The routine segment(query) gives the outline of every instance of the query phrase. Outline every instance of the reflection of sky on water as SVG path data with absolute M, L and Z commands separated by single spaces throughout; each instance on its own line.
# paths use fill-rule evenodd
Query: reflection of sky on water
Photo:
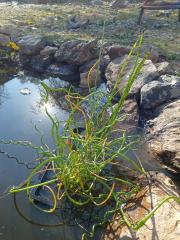
M 1 138 L 6 136 L 6 139 L 19 138 L 20 135 L 24 140 L 28 136 L 32 142 L 34 139 L 36 142 L 36 137 L 32 137 L 34 136 L 33 130 L 34 131 L 32 123 L 39 125 L 40 124 L 41 129 L 47 133 L 48 127 L 50 130 L 51 123 L 48 117 L 45 112 L 45 104 L 40 95 L 40 90 L 39 86 L 40 80 L 38 85 L 37 83 L 37 79 L 35 79 L 36 83 L 35 85 L 32 81 L 25 81 L 20 78 L 14 78 L 14 79 L 6 83 L 5 87 L 8 91 L 8 96 L 9 98 L 4 101 L 1 107 L 0 116 L 1 114 Z M 59 109 L 59 108 L 52 100 L 46 104 L 49 113 L 56 116 L 59 121 L 65 121 L 68 116 L 68 112 L 64 110 Z M 24 95 L 19 92 L 23 89 L 28 88 L 32 93 L 28 95 Z
M 14 78 L 0 86 L 0 97 L 1 101 L 0 110 L 0 139 L 9 140 L 26 140 L 31 141 L 35 144 L 40 145 L 40 135 L 35 129 L 34 124 L 44 133 L 46 144 L 53 148 L 54 146 L 51 139 L 51 122 L 45 112 L 45 105 L 40 95 L 40 80 L 28 77 L 22 75 Z M 28 223 L 19 216 L 14 207 L 12 195 L 1 198 L 7 188 L 13 185 L 18 185 L 27 178 L 29 171 L 24 165 L 18 164 L 14 158 L 9 158 L 4 154 L 0 153 L 0 239 L 7 240 L 15 240 L 19 239 L 34 240 L 47 240 L 51 239 L 56 240 L 75 240 L 80 239 L 80 232 L 78 227 L 72 228 L 65 226 L 54 228 L 49 228 L 39 227 Z M 46 214 L 40 212 L 36 209 L 24 198 L 24 194 L 19 194 L 18 201 L 20 206 L 28 217 L 42 223 L 51 224 L 57 223 L 57 219 Z M 28 162 L 32 160 L 36 157 L 35 151 L 31 149 L 18 146 L 0 144 L 0 152 L 6 152 L 10 155 L 18 158 L 19 162 Z M 60 126 L 60 133 L 62 132 L 65 121 L 69 115 L 68 111 L 57 106 L 55 101 L 51 101 L 46 104 L 46 106 L 51 115 L 55 115 L 62 122 L 62 126 Z M 20 93 L 20 89 L 28 88 L 32 93 L 28 95 L 24 95 Z

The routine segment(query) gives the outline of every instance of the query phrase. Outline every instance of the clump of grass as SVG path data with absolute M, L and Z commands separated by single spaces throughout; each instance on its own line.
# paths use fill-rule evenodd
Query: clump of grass
M 57 205 L 57 201 L 67 200 L 77 207 L 82 207 L 92 205 L 99 207 L 106 206 L 112 201 L 114 203 L 98 221 L 93 226 L 91 231 L 85 229 L 81 239 L 88 237 L 94 238 L 95 231 L 97 227 L 112 220 L 112 215 L 117 212 L 121 213 L 123 221 L 132 229 L 137 230 L 146 223 L 146 222 L 162 204 L 172 198 L 179 201 L 179 197 L 169 196 L 161 201 L 157 207 L 136 224 L 131 224 L 125 214 L 123 210 L 124 205 L 126 205 L 133 195 L 139 191 L 139 187 L 128 180 L 120 178 L 111 174 L 106 172 L 107 167 L 113 165 L 115 159 L 120 159 L 123 161 L 128 161 L 140 174 L 145 174 L 144 169 L 127 157 L 126 152 L 132 148 L 134 142 L 130 141 L 124 130 L 119 137 L 112 138 L 113 131 L 113 127 L 119 119 L 119 114 L 127 97 L 131 87 L 139 73 L 147 57 L 143 59 L 139 60 L 139 52 L 137 49 L 141 48 L 143 36 L 136 42 L 123 65 L 114 88 L 108 96 L 106 102 L 98 112 L 98 106 L 97 102 L 104 95 L 99 92 L 99 99 L 96 98 L 94 102 L 92 100 L 91 109 L 88 113 L 82 108 L 83 103 L 93 99 L 95 93 L 92 91 L 87 97 L 83 97 L 77 94 L 73 94 L 64 89 L 56 88 L 51 88 L 44 83 L 42 83 L 45 93 L 45 103 L 48 103 L 49 93 L 63 91 L 66 93 L 66 98 L 71 108 L 71 113 L 65 125 L 63 134 L 59 136 L 59 131 L 60 123 L 57 118 L 52 116 L 45 107 L 45 111 L 52 123 L 52 136 L 55 146 L 55 152 L 47 146 L 41 137 L 42 146 L 36 146 L 28 142 L 10 142 L 16 144 L 23 144 L 24 146 L 31 147 L 37 150 L 40 160 L 37 165 L 32 171 L 27 179 L 25 187 L 13 187 L 9 192 L 14 193 L 22 191 L 26 191 L 30 201 L 34 203 L 29 190 L 36 187 L 44 186 L 51 194 L 54 203 L 52 208 L 43 211 L 50 213 L 55 212 Z M 126 85 L 122 91 L 121 97 L 115 108 L 112 104 L 112 101 L 118 90 L 118 86 L 125 68 L 131 56 L 136 49 L 137 54 L 135 62 Z M 43 167 L 51 163 L 51 170 L 54 171 L 54 178 L 42 183 L 32 184 L 33 177 L 41 172 Z M 74 114 L 78 111 L 83 117 L 85 129 L 83 136 L 77 131 L 73 131 L 72 126 L 79 126 L 74 121 Z M 110 107 L 111 113 L 106 119 L 104 117 Z M 52 183 L 57 185 L 57 194 L 52 187 Z M 121 185 L 126 186 L 127 191 L 121 191 Z

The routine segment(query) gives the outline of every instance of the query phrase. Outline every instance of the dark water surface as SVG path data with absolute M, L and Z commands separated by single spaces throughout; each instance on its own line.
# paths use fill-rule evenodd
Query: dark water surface
M 19 215 L 14 206 L 13 195 L 6 195 L 7 189 L 10 186 L 19 184 L 26 179 L 30 171 L 25 165 L 16 163 L 17 161 L 24 162 L 28 162 L 35 158 L 35 154 L 33 150 L 18 146 L 0 144 L 0 227 L 0 240 L 50 240 L 73 240 L 80 239 L 81 234 L 79 228 L 80 227 L 70 227 L 66 225 L 59 227 L 48 228 L 31 224 L 26 221 Z M 28 140 L 40 145 L 40 140 L 39 133 L 34 130 L 34 123 L 44 132 L 46 142 L 48 145 L 53 147 L 50 136 L 50 129 L 51 125 L 50 121 L 46 115 L 44 109 L 44 103 L 43 103 L 39 93 L 40 80 L 31 77 L 17 76 L 0 86 L 0 139 L 9 140 Z M 41 213 L 38 209 L 34 208 L 27 200 L 24 193 L 20 193 L 17 198 L 18 206 L 27 217 L 42 224 L 58 224 L 59 220 L 56 216 L 45 213 Z M 51 114 L 56 114 L 59 120 L 62 120 L 62 130 L 63 128 L 63 122 L 68 118 L 68 111 L 61 108 L 52 102 L 49 102 L 48 109 Z M 25 89 L 26 92 L 30 91 L 30 94 L 26 95 L 21 94 L 21 89 Z M 9 155 L 17 158 L 10 158 L 2 152 L 7 152 Z

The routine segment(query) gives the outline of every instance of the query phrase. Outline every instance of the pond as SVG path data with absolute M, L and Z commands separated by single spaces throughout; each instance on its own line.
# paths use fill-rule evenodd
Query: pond
M 59 219 L 55 216 L 46 214 L 33 207 L 27 200 L 24 193 L 18 195 L 18 205 L 25 216 L 33 221 L 41 223 L 42 226 L 33 225 L 24 220 L 18 213 L 15 208 L 13 199 L 13 195 L 6 195 L 7 190 L 12 184 L 17 185 L 26 179 L 30 170 L 26 166 L 33 167 L 29 165 L 21 164 L 19 163 L 27 163 L 35 158 L 35 153 L 30 149 L 26 149 L 19 146 L 1 144 L 0 147 L 0 224 L 0 240 L 15 240 L 19 239 L 34 240 L 47 240 L 51 239 L 72 240 L 80 239 L 81 235 L 81 231 L 76 227 L 69 227 L 65 225 L 59 227 L 49 228 L 43 227 L 43 224 L 59 224 Z M 49 146 L 53 146 L 50 138 L 51 124 L 45 113 L 43 103 L 40 94 L 40 80 L 36 78 L 25 76 L 22 74 L 14 77 L 0 86 L 0 139 L 9 140 L 27 140 L 40 145 L 40 138 L 39 133 L 34 129 L 36 124 L 44 133 L 46 142 Z M 48 109 L 51 113 L 56 115 L 62 122 L 62 130 L 63 128 L 63 123 L 67 118 L 69 114 L 65 109 L 61 108 L 54 102 L 49 102 Z M 4 82 L 1 78 L 0 83 Z M 5 151 L 8 155 L 4 153 Z
M 70 225 L 62 224 L 61 211 L 57 215 L 44 213 L 35 208 L 28 200 L 25 196 L 24 192 L 18 194 L 14 200 L 13 195 L 8 194 L 8 190 L 13 185 L 17 186 L 26 179 L 34 165 L 35 164 L 31 161 L 37 157 L 35 153 L 32 149 L 23 147 L 18 145 L 0 144 L 0 240 L 14 240 L 18 239 L 37 240 L 61 239 L 62 240 L 77 240 L 81 239 L 82 232 L 75 219 L 79 213 L 71 214 L 67 209 L 65 220 L 71 223 Z M 58 95 L 58 102 L 55 97 L 49 97 L 49 102 L 45 104 L 42 95 L 41 79 L 27 75 L 22 72 L 14 75 L 14 71 L 9 78 L 5 73 L 0 78 L 0 140 L 8 141 L 13 140 L 30 141 L 36 145 L 41 145 L 40 134 L 36 129 L 39 129 L 44 135 L 46 144 L 53 149 L 54 146 L 51 137 L 51 122 L 45 112 L 45 105 L 49 113 L 56 116 L 61 123 L 59 135 L 63 130 L 64 125 L 69 115 L 69 107 L 65 102 L 63 95 Z M 153 158 L 148 152 L 146 145 L 142 142 L 137 152 L 138 156 L 142 159 L 142 156 L 147 161 L 142 164 L 147 168 L 150 166 L 145 163 L 150 161 L 152 170 L 157 169 L 157 165 L 153 165 Z M 57 78 L 53 78 L 49 77 L 48 79 L 43 79 L 47 84 L 56 87 L 66 87 L 70 84 Z M 85 219 L 94 218 L 83 210 L 79 210 L 85 215 Z M 137 160 L 130 151 L 129 155 L 133 160 Z M 95 211 L 88 207 L 92 215 Z M 142 135 L 143 131 L 139 130 L 138 134 Z M 101 232 L 98 232 L 98 240 Z M 69 219 L 73 219 L 72 223 Z M 106 209 L 103 209 L 103 214 Z M 78 87 L 73 88 L 77 90 Z

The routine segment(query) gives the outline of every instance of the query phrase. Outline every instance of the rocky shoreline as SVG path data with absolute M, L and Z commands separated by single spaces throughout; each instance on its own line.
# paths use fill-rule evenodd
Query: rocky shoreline
M 147 59 L 129 94 L 129 99 L 133 99 L 129 103 L 130 110 L 132 104 L 137 105 L 136 109 L 136 113 L 131 121 L 135 125 L 140 123 L 146 126 L 146 133 L 152 152 L 159 158 L 162 163 L 166 165 L 175 172 L 179 173 L 180 164 L 179 166 L 180 157 L 179 153 L 180 145 L 179 138 L 180 118 L 179 100 L 180 98 L 180 77 L 176 75 L 179 70 L 178 66 L 170 62 L 163 62 L 159 61 L 158 53 L 152 51 L 148 60 Z M 48 44 L 44 38 L 40 36 L 29 35 L 23 37 L 16 42 L 18 52 L 12 61 L 24 69 L 28 69 L 35 73 L 56 77 L 69 82 L 84 89 L 88 89 L 88 87 L 98 87 L 101 83 L 105 83 L 110 90 L 114 87 L 118 75 L 130 49 L 117 45 L 106 47 L 101 58 L 100 62 L 98 62 L 98 57 L 100 49 L 97 40 L 90 41 L 76 40 L 68 41 L 59 46 L 52 43 Z M 124 70 L 118 89 L 117 100 L 121 95 L 122 89 L 125 84 L 132 68 L 135 59 L 133 56 Z M 1 45 L 6 50 L 11 41 L 9 34 L 0 33 L 1 39 Z M 134 108 L 128 113 L 133 115 Z

